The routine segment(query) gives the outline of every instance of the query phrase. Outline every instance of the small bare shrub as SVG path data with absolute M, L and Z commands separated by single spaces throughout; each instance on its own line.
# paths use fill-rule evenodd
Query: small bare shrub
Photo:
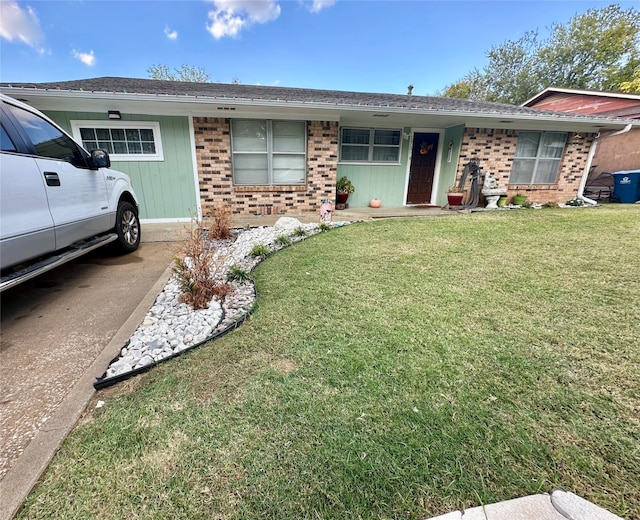
M 214 297 L 221 298 L 230 293 L 230 287 L 224 280 L 223 273 L 225 257 L 216 250 L 205 237 L 202 226 L 198 224 L 189 231 L 187 237 L 175 255 L 173 269 L 181 289 L 180 302 L 188 304 L 195 310 L 205 308 Z
M 231 210 L 225 206 L 219 206 L 221 207 L 216 207 L 211 210 L 210 215 L 212 220 L 208 229 L 210 238 L 221 240 L 231 238 Z

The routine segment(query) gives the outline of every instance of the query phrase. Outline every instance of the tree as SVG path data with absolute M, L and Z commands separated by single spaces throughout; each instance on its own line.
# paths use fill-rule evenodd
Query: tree
M 541 70 L 549 85 L 573 88 L 589 88 L 601 90 L 618 90 L 621 82 L 632 79 L 634 69 L 640 64 L 640 12 L 631 9 L 624 11 L 616 4 L 598 10 L 590 9 L 585 14 L 574 17 L 568 25 L 553 24 L 551 37 L 538 51 Z
M 151 79 L 175 81 L 194 82 L 211 82 L 211 76 L 199 67 L 188 66 L 183 64 L 179 69 L 175 69 L 172 73 L 167 66 L 158 64 L 150 67 L 147 71 L 148 74 Z
M 628 93 L 640 93 L 640 67 L 635 69 L 633 77 L 630 81 L 622 82 L 620 85 L 620 91 Z
M 448 97 L 477 100 L 485 98 L 485 93 L 480 83 L 480 78 L 475 77 L 474 74 L 479 74 L 476 68 L 473 72 L 468 74 L 462 79 L 454 83 L 449 85 L 442 91 L 436 92 L 436 95 Z
M 459 81 L 445 87 L 441 95 L 516 104 L 520 104 L 547 87 L 556 87 L 607 90 L 619 90 L 630 81 L 633 85 L 634 72 L 640 65 L 640 13 L 634 9 L 622 10 L 617 4 L 600 9 L 589 9 L 583 14 L 577 15 L 566 25 L 554 23 L 551 28 L 551 33 L 547 40 L 540 41 L 537 32 L 528 32 L 520 39 L 492 47 L 487 54 L 489 62 L 482 70 L 474 69 Z

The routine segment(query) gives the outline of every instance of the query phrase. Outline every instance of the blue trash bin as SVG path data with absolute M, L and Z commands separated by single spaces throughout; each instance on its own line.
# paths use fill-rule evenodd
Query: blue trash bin
M 640 200 L 640 170 L 629 170 L 627 171 L 621 171 L 612 173 L 614 184 L 613 199 L 623 203 L 634 203 Z

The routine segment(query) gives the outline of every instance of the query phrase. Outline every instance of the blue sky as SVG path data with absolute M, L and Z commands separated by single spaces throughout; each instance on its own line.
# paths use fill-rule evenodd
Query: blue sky
M 638 0 L 617 1 L 579 0 L 485 0 L 412 1 L 354 0 L 69 0 L 0 0 L 0 81 L 7 83 L 60 81 L 105 76 L 147 78 L 149 66 L 160 64 L 175 69 L 183 65 L 203 68 L 215 82 L 229 83 L 236 79 L 241 83 L 280 86 L 404 94 L 411 83 L 417 96 L 432 94 L 459 79 L 474 67 L 482 68 L 486 63 L 486 53 L 491 47 L 521 37 L 526 31 L 537 30 L 544 37 L 553 22 L 565 23 L 578 13 L 616 3 L 625 8 L 638 7 Z

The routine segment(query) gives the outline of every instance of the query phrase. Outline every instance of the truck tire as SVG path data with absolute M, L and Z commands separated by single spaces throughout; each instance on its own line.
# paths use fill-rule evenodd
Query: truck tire
M 129 253 L 135 251 L 139 245 L 141 236 L 140 225 L 137 209 L 130 203 L 125 201 L 121 201 L 118 206 L 116 217 L 116 224 L 115 228 L 118 238 L 114 244 L 121 253 Z

